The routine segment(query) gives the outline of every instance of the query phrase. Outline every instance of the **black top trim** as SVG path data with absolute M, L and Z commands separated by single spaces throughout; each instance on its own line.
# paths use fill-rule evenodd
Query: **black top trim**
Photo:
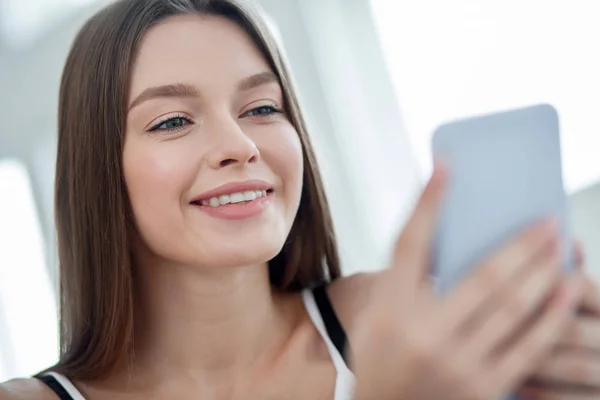
M 325 327 L 330 338 L 336 348 L 339 352 L 346 363 L 347 366 L 348 364 L 346 357 L 347 337 L 345 332 L 334 310 L 326 290 L 326 285 L 322 284 L 313 289 L 315 301 L 324 322 Z
M 41 381 L 53 391 L 57 395 L 60 400 L 74 400 L 71 395 L 67 392 L 63 386 L 58 382 L 54 376 L 50 375 L 36 375 L 34 377 Z

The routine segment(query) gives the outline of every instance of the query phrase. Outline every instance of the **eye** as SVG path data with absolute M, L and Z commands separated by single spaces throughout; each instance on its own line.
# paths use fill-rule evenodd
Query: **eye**
M 271 104 L 267 105 L 262 105 L 258 107 L 252 109 L 243 114 L 242 113 L 242 117 L 266 117 L 270 116 L 274 114 L 280 114 L 284 111 Z
M 175 116 L 161 121 L 148 130 L 148 132 L 167 131 L 176 131 L 182 129 L 186 126 L 192 124 L 192 122 L 189 118 L 182 116 Z

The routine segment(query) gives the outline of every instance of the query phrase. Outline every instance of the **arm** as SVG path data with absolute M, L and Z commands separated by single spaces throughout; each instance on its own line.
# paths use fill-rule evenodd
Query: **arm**
M 28 378 L 26 379 L 14 379 L 0 384 L 0 400 L 56 400 L 56 396 L 41 382 L 33 378 Z

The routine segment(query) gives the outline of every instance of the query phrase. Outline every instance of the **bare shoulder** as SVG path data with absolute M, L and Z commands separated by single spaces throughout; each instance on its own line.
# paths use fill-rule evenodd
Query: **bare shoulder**
M 328 293 L 335 311 L 341 323 L 349 338 L 350 344 L 352 341 L 353 333 L 357 324 L 364 307 L 368 304 L 375 286 L 375 278 L 378 273 L 359 273 L 338 279 L 331 283 L 328 288 Z
M 32 399 L 39 400 L 56 400 L 57 398 L 55 394 L 46 387 L 43 383 L 36 379 L 32 378 L 23 378 L 19 379 L 14 379 L 0 384 L 0 400 L 28 400 Z

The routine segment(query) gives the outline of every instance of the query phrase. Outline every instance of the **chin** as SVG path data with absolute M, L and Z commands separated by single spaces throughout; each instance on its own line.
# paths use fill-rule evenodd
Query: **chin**
M 233 268 L 266 263 L 277 255 L 281 250 L 288 235 L 279 235 L 271 231 L 264 234 L 258 232 L 251 235 L 236 235 L 236 237 L 222 238 L 215 237 L 208 241 L 202 241 L 202 248 L 198 248 L 193 258 L 197 260 L 194 264 L 207 266 L 213 268 Z

